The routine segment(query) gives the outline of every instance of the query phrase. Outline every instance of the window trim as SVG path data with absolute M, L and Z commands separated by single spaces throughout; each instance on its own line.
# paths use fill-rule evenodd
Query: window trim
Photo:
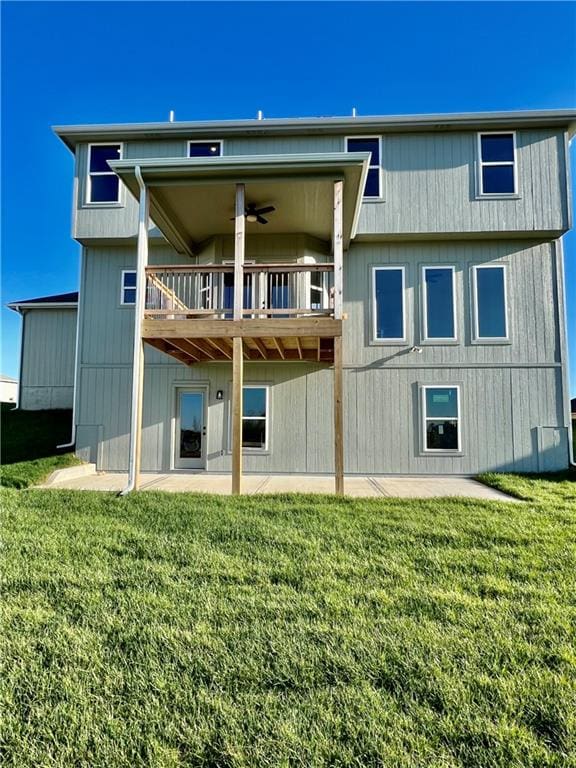
M 128 289 L 137 290 L 137 288 L 128 287 L 124 285 L 124 276 L 129 273 L 137 275 L 137 269 L 121 269 L 120 294 L 120 305 L 124 307 L 134 307 L 136 303 L 136 298 L 134 302 L 128 302 L 124 301 L 124 291 Z
M 461 385 L 453 383 L 427 383 L 420 385 L 421 427 L 421 445 L 422 453 L 428 455 L 453 456 L 463 454 L 462 446 L 461 393 Z M 456 415 L 457 427 L 458 444 L 456 449 L 448 449 L 438 448 L 432 449 L 427 447 L 427 422 L 438 420 L 437 418 L 427 416 L 426 405 L 426 391 L 429 389 L 455 389 L 457 393 L 457 417 Z
M 477 133 L 477 197 L 484 199 L 496 199 L 501 198 L 510 199 L 519 198 L 520 196 L 518 189 L 518 163 L 517 148 L 516 131 L 504 130 L 498 131 L 483 131 Z M 483 191 L 483 175 L 482 171 L 484 166 L 513 166 L 514 192 L 505 192 L 487 193 Z M 513 143 L 513 161 L 482 161 L 482 145 L 481 140 L 483 136 L 488 136 L 490 135 L 511 135 Z
M 212 157 L 222 157 L 224 154 L 224 141 L 221 139 L 193 139 L 191 140 L 187 140 L 186 145 L 186 157 L 189 159 L 204 159 Z M 193 144 L 220 144 L 220 152 L 218 155 L 210 156 L 206 156 L 206 158 L 191 158 L 190 153 L 190 146 Z
M 86 175 L 85 206 L 94 207 L 122 207 L 124 204 L 124 187 L 119 177 L 112 170 L 106 171 L 90 172 L 91 150 L 93 146 L 120 146 L 119 159 L 123 159 L 124 155 L 124 142 L 108 142 L 90 142 L 87 146 Z M 118 189 L 118 198 L 114 201 L 91 201 L 91 180 L 93 175 L 99 176 L 112 175 L 116 176 L 119 180 Z
M 272 385 L 268 382 L 244 382 L 241 390 L 248 389 L 264 389 L 266 394 L 266 415 L 264 419 L 261 417 L 255 417 L 259 420 L 265 420 L 265 446 L 262 448 L 254 448 L 242 447 L 242 454 L 255 455 L 266 455 L 271 453 L 270 427 L 271 419 L 270 406 L 271 400 L 270 391 Z M 230 383 L 229 391 L 230 395 L 228 401 L 228 453 L 232 454 L 232 403 L 231 399 L 232 387 L 232 383 Z M 246 418 L 243 412 L 242 417 L 242 422 Z
M 370 164 L 368 167 L 368 171 L 374 168 L 378 168 L 379 190 L 378 196 L 365 196 L 363 189 L 362 202 L 381 202 L 385 199 L 384 192 L 383 161 L 383 135 L 371 135 L 350 135 L 344 137 L 344 151 L 348 154 L 348 141 L 356 139 L 376 139 L 379 143 L 379 162 L 378 166 Z M 352 151 L 350 154 L 354 154 Z
M 421 289 L 422 311 L 422 320 L 421 324 L 422 334 L 422 342 L 437 345 L 458 343 L 457 305 L 456 284 L 456 266 L 447 264 L 427 264 L 421 266 Z M 428 323 L 427 312 L 428 306 L 425 274 L 428 269 L 447 269 L 451 270 L 452 276 L 452 310 L 454 335 L 450 337 L 432 337 L 428 335 Z
M 508 267 L 508 263 L 493 263 L 491 264 L 473 264 L 471 267 L 471 299 L 472 321 L 472 342 L 475 344 L 511 344 L 509 312 L 508 287 L 508 276 L 507 278 Z M 480 336 L 479 331 L 479 318 L 477 269 L 501 269 L 503 273 L 504 305 L 504 314 L 506 329 L 506 335 L 501 337 L 488 337 Z
M 407 329 L 407 301 L 406 278 L 406 265 L 371 265 L 371 315 L 372 344 L 383 345 L 406 345 L 408 342 Z M 384 270 L 400 270 L 402 274 L 402 326 L 403 336 L 390 338 L 378 337 L 377 332 L 376 280 L 376 272 Z

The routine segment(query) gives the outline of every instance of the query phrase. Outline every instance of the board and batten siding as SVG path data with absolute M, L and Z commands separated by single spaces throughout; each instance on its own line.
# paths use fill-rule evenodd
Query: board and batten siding
M 477 194 L 477 131 L 460 131 L 385 134 L 382 141 L 383 201 L 370 200 L 363 203 L 358 228 L 358 237 L 439 236 L 449 234 L 464 236 L 481 233 L 495 237 L 510 234 L 560 233 L 568 229 L 567 164 L 564 132 L 554 129 L 535 129 L 516 131 L 517 143 L 519 194 L 515 199 L 478 199 Z M 137 230 L 137 201 L 123 188 L 121 205 L 92 206 L 86 202 L 87 145 L 83 144 L 77 149 L 73 236 L 84 243 L 94 240 L 110 241 L 116 238 L 135 238 Z M 226 139 L 223 144 L 224 155 L 249 155 L 336 152 L 345 150 L 345 135 L 340 136 L 236 137 Z M 124 143 L 124 158 L 186 157 L 187 144 L 184 140 L 140 141 Z M 150 235 L 158 237 L 159 231 L 153 228 Z
M 539 428 L 562 425 L 561 374 L 556 368 L 522 369 L 504 367 L 486 369 L 456 368 L 399 370 L 348 368 L 344 371 L 344 422 L 345 472 L 352 474 L 473 474 L 484 471 L 538 471 L 544 467 L 557 470 L 566 466 L 566 430 L 559 430 L 560 442 L 543 456 L 537 452 Z M 333 370 L 306 364 L 245 364 L 245 382 L 270 384 L 270 421 L 269 452 L 244 455 L 245 472 L 304 473 L 333 473 Z M 230 471 L 229 434 L 229 401 L 231 389 L 231 367 L 228 363 L 196 366 L 146 364 L 142 444 L 142 467 L 144 471 L 169 471 L 172 467 L 172 438 L 176 386 L 206 385 L 208 389 L 207 471 Z M 81 385 L 83 390 L 76 447 L 82 457 L 97 462 L 99 469 L 116 471 L 127 470 L 129 438 L 130 368 L 126 367 L 83 367 Z M 462 454 L 457 456 L 425 455 L 422 450 L 422 418 L 419 389 L 422 384 L 459 384 L 461 393 Z M 225 393 L 222 402 L 215 399 L 219 388 Z
M 72 408 L 74 393 L 74 375 L 77 310 L 73 308 L 55 309 L 40 309 L 24 310 L 22 338 L 22 359 L 20 375 L 20 394 L 19 407 L 24 410 L 63 409 Z

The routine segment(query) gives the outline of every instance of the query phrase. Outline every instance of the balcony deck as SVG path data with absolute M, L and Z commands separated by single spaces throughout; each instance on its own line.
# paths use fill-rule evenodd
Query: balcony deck
M 146 268 L 146 300 L 141 337 L 150 345 L 188 365 L 199 363 L 233 360 L 233 337 L 243 338 L 243 359 L 257 361 L 302 361 L 332 363 L 334 359 L 334 339 L 342 334 L 341 321 L 333 318 L 333 264 L 245 264 L 243 268 L 244 279 L 242 319 L 233 319 L 234 267 L 227 265 L 160 266 Z

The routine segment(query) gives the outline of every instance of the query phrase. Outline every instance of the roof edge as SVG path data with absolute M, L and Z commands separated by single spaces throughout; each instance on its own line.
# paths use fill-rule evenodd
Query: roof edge
M 318 117 L 247 119 L 237 120 L 165 122 L 76 125 L 56 125 L 52 130 L 72 151 L 78 142 L 96 138 L 106 139 L 147 138 L 171 136 L 175 138 L 203 135 L 230 136 L 240 134 L 252 135 L 298 133 L 338 133 L 343 131 L 357 133 L 367 129 L 386 131 L 412 131 L 425 128 L 443 130 L 459 127 L 476 128 L 480 127 L 547 126 L 561 126 L 571 130 L 576 120 L 576 109 L 557 109 L 551 110 L 539 110 L 400 115 L 388 115 L 357 117 Z

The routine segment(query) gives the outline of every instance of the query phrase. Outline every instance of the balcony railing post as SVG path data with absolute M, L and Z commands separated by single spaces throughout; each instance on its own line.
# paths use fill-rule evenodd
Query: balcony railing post
M 245 188 L 244 184 L 236 184 L 236 191 L 235 218 L 235 241 L 234 264 L 234 320 L 238 320 L 242 319 L 243 299 L 244 289 L 243 270 L 245 251 Z

